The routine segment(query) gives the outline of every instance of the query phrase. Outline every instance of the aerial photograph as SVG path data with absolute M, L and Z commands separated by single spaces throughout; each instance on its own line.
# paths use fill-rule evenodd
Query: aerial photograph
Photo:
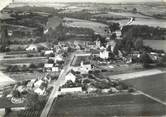
M 118 117 L 153 116 L 162 117 L 166 116 L 166 0 L 83 0 L 0 0 L 0 117 Z

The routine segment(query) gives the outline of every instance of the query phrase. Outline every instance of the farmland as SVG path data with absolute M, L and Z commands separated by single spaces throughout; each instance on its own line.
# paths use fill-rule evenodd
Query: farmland
M 155 49 L 162 50 L 164 50 L 166 53 L 166 45 L 165 47 L 166 43 L 166 40 L 143 40 L 144 45 L 149 46 Z
M 103 35 L 101 36 L 106 36 L 107 32 L 106 34 L 105 29 L 108 29 L 108 26 L 104 24 L 90 21 L 86 20 L 82 20 L 73 18 L 64 18 L 64 25 L 68 27 L 78 27 L 85 28 L 89 28 L 93 30 L 97 33 Z
M 165 109 L 166 109 L 164 106 L 158 103 L 153 101 L 148 98 L 142 95 L 122 94 L 118 95 L 108 96 L 92 97 L 88 97 L 84 98 L 79 97 L 63 97 L 59 99 L 54 103 L 50 112 L 49 117 L 71 117 L 75 116 L 80 117 L 96 117 L 120 116 L 139 116 L 162 115 L 166 113 Z
M 145 77 L 134 79 L 132 79 L 124 81 L 126 83 L 133 86 L 137 89 L 143 91 L 143 92 L 152 96 L 161 100 L 165 102 L 166 100 L 166 86 L 165 88 L 166 80 L 166 74 L 158 74 L 160 75 L 156 75 Z
M 26 57 L 22 58 L 24 57 L 20 58 L 12 59 L 14 58 L 9 59 L 5 59 L 1 61 L 1 64 L 5 65 L 18 64 L 31 63 L 42 63 L 47 61 L 47 58 L 45 57 L 28 57 L 30 58 Z

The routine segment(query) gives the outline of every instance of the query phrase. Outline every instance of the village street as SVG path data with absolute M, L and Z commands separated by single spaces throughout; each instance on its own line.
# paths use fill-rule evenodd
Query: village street
M 45 106 L 42 112 L 40 117 L 47 117 L 53 103 L 55 98 L 57 98 L 57 97 L 59 93 L 59 91 L 58 91 L 60 86 L 62 86 L 65 80 L 65 76 L 70 70 L 70 65 L 72 61 L 75 54 L 76 53 L 72 53 L 69 58 L 69 61 L 66 66 L 65 65 L 59 76 L 57 80 L 54 82 L 53 89 Z

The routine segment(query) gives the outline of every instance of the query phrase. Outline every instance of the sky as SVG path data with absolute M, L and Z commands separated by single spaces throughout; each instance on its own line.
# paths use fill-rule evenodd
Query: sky
M 16 3 L 19 2 L 90 2 L 105 3 L 118 3 L 133 2 L 165 2 L 166 4 L 166 0 L 14 0 Z M 11 3 L 12 3 L 13 0 L 4 0 L 0 0 L 0 11 L 5 7 Z
M 107 3 L 112 3 L 127 2 L 160 2 L 165 1 L 166 3 L 166 0 L 15 0 L 15 2 L 92 2 Z

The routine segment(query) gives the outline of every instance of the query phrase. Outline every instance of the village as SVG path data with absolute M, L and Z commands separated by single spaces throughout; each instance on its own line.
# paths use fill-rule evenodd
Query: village
M 96 29 L 85 26 L 79 27 L 69 26 L 74 22 L 83 22 L 83 19 L 66 18 L 62 15 L 66 13 L 50 8 L 35 8 L 34 6 L 32 12 L 28 6 L 25 10 L 8 7 L 2 10 L 0 20 L 2 24 L 0 30 L 0 49 L 2 53 L 0 55 L 0 77 L 4 77 L 4 81 L 0 87 L 0 102 L 2 102 L 0 109 L 3 113 L 4 117 L 51 117 L 50 113 L 55 111 L 51 109 L 57 104 L 62 103 L 58 101 L 72 98 L 76 99 L 83 98 L 89 99 L 94 97 L 98 98 L 112 96 L 123 96 L 133 95 L 131 96 L 143 95 L 143 93 L 133 86 L 123 81 L 127 79 L 133 79 L 137 77 L 149 76 L 162 73 L 165 73 L 166 59 L 166 53 L 162 50 L 150 47 L 144 44 L 142 37 L 135 37 L 135 32 L 129 33 L 132 23 L 136 20 L 134 17 L 129 17 L 128 21 L 124 26 L 117 23 L 105 23 L 105 20 L 100 21 L 101 19 L 96 16 L 87 21 L 86 23 L 104 23 Z M 160 31 L 160 30 L 164 32 L 162 28 L 154 28 L 154 30 Z M 88 11 L 88 13 L 93 13 L 92 11 Z M 96 11 L 95 15 L 99 13 Z M 125 17 L 119 17 L 123 19 Z

